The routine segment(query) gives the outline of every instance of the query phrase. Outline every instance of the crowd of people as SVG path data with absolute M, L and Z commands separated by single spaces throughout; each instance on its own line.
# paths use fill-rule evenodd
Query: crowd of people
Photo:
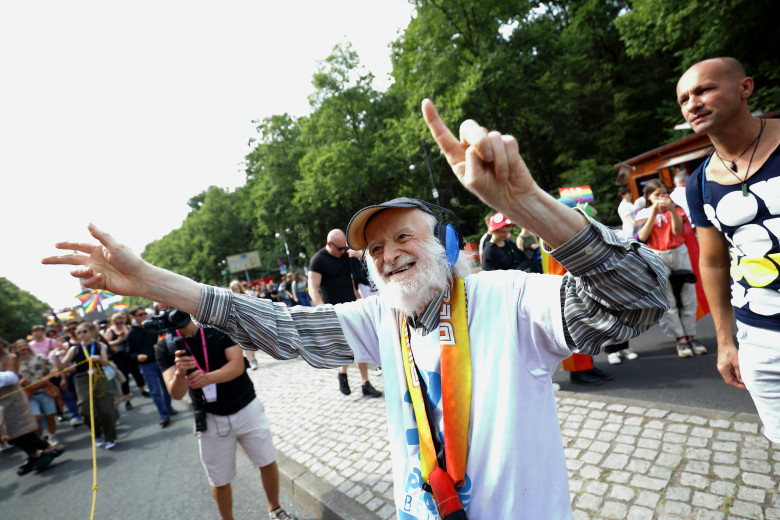
M 606 350 L 611 362 L 637 358 L 627 342 L 659 321 L 682 359 L 707 352 L 696 339 L 692 265 L 686 250 L 695 223 L 702 249 L 702 276 L 718 334 L 718 369 L 729 384 L 749 387 L 770 440 L 780 440 L 780 416 L 776 394 L 780 354 L 764 352 L 777 346 L 777 306 L 765 304 L 780 277 L 758 279 L 755 258 L 773 260 L 778 245 L 775 236 L 761 250 L 753 244 L 757 228 L 777 231 L 775 220 L 754 222 L 777 212 L 777 197 L 768 201 L 768 184 L 748 184 L 752 165 L 769 164 L 775 177 L 780 124 L 757 122 L 746 109 L 752 83 L 736 60 L 725 58 L 700 62 L 683 75 L 676 91 L 683 114 L 695 131 L 710 134 L 720 163 L 705 162 L 685 189 L 689 206 L 677 201 L 680 194 L 657 181 L 646 183 L 640 208 L 621 192 L 622 230 L 613 230 L 594 220 L 591 208 L 570 209 L 539 188 L 522 160 L 514 137 L 488 131 L 473 120 L 462 123 L 458 139 L 449 131 L 428 99 L 422 103 L 423 118 L 457 178 L 495 212 L 485 217 L 487 232 L 478 248 L 483 270 L 477 274 L 450 210 L 423 201 L 402 197 L 358 210 L 344 232 L 334 228 L 310 265 L 307 281 L 293 272 L 279 285 L 250 286 L 234 281 L 229 289 L 208 286 L 147 264 L 108 234 L 90 225 L 90 233 L 100 244 L 61 242 L 56 247 L 72 253 L 46 258 L 43 263 L 76 265 L 72 274 L 89 287 L 142 296 L 171 305 L 189 319 L 154 345 L 136 329 L 147 311 L 138 307 L 116 323 L 109 339 L 87 321 L 70 325 L 48 369 L 91 359 L 96 367 L 111 367 L 111 346 L 126 344 L 130 365 L 135 361 L 159 411 L 163 429 L 170 420 L 170 400 L 195 390 L 203 411 L 202 433 L 226 420 L 259 432 L 250 459 L 260 469 L 271 504 L 274 482 L 266 419 L 253 392 L 245 391 L 247 366 L 237 345 L 281 359 L 302 358 L 313 367 L 338 369 L 339 390 L 349 395 L 346 365 L 373 363 L 382 367 L 392 452 L 396 504 L 400 517 L 421 519 L 461 518 L 570 518 L 571 509 L 567 475 L 551 377 L 559 362 L 572 358 L 577 381 L 607 381 L 611 376 L 593 367 L 591 356 Z M 32 468 L 56 456 L 49 419 L 52 408 L 38 395 L 27 407 L 36 429 L 16 428 L 10 442 L 29 452 Z M 206 434 L 199 436 L 202 457 L 220 513 L 228 519 L 233 462 L 224 463 L 224 447 Z M 47 370 L 45 362 L 30 361 L 30 344 L 15 342 L 14 353 L 2 351 L 3 373 L 12 387 L 24 382 L 19 366 L 24 362 L 28 382 Z M 739 336 L 748 354 L 735 359 L 728 300 L 729 244 L 736 258 L 751 260 L 730 273 L 737 288 Z M 107 404 L 94 402 L 106 448 L 117 441 Z M 561 266 L 557 276 L 539 276 L 543 253 Z M 78 373 L 71 376 L 80 415 L 85 397 Z M 118 403 L 133 408 L 122 386 L 112 399 L 114 420 Z M 755 138 L 735 141 L 729 125 L 739 126 Z M 747 199 L 759 209 L 749 215 L 734 208 Z M 364 396 L 380 397 L 362 371 Z M 27 389 L 47 397 L 45 387 Z M 513 242 L 512 226 L 522 229 Z M 96 376 L 111 379 L 106 368 Z M 219 400 L 231 391 L 236 399 Z M 209 358 L 220 368 L 209 370 Z M 40 438 L 46 426 L 49 442 Z M 34 349 L 47 348 L 36 339 Z

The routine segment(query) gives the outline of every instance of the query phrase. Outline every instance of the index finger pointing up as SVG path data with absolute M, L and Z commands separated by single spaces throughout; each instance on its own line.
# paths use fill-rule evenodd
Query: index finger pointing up
M 427 98 L 422 101 L 422 111 L 424 119 L 434 139 L 444 154 L 451 167 L 465 160 L 465 151 L 466 147 L 457 139 L 442 121 L 434 105 L 430 99 Z

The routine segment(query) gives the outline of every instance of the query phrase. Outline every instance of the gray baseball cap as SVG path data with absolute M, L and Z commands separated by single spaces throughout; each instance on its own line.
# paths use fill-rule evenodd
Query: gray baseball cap
M 383 203 L 366 207 L 358 211 L 351 219 L 348 225 L 346 234 L 348 246 L 352 249 L 359 250 L 367 248 L 367 240 L 365 236 L 365 229 L 372 217 L 378 213 L 386 209 L 401 208 L 410 208 L 419 209 L 435 216 L 434 212 L 427 204 L 420 200 L 404 197 L 399 197 Z

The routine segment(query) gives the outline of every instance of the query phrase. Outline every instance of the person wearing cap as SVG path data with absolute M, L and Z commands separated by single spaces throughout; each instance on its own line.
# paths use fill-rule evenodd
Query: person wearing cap
M 101 245 L 60 242 L 57 249 L 81 251 L 43 259 L 43 263 L 78 265 L 71 273 L 86 286 L 165 301 L 194 315 L 199 322 L 220 328 L 245 348 L 262 350 L 279 360 L 301 357 L 314 367 L 333 368 L 359 360 L 382 365 L 393 466 L 395 503 L 399 519 L 572 518 L 567 472 L 551 377 L 558 363 L 576 350 L 591 354 L 647 330 L 666 310 L 664 270 L 657 258 L 644 246 L 561 204 L 537 185 L 521 159 L 515 138 L 488 131 L 471 119 L 461 124 L 459 140 L 447 129 L 429 99 L 422 106 L 427 125 L 458 179 L 484 202 L 518 224 L 533 230 L 548 243 L 551 254 L 569 270 L 564 276 L 535 275 L 515 270 L 471 273 L 470 259 L 459 248 L 458 229 L 442 227 L 442 212 L 419 200 L 400 198 L 357 211 L 347 229 L 347 242 L 352 249 L 365 249 L 365 261 L 380 296 L 343 304 L 287 308 L 201 284 L 148 264 L 108 234 L 91 225 L 89 230 Z
M 507 239 L 514 224 L 501 213 L 495 213 L 490 219 L 488 228 L 491 238 L 485 245 L 482 255 L 482 267 L 484 271 L 501 270 L 509 270 L 513 269 L 528 270 L 530 266 L 528 259 L 523 252 L 518 249 L 513 241 Z

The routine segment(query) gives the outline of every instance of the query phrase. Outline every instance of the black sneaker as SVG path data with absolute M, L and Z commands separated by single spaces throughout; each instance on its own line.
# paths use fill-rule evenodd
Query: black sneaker
M 142 390 L 141 393 L 143 397 L 150 398 L 151 396 L 151 395 L 148 391 L 144 390 Z
M 64 449 L 58 447 L 53 450 L 49 452 L 53 456 L 51 457 L 56 458 L 60 456 L 64 453 Z
M 174 416 L 178 414 L 180 412 L 176 411 L 178 410 L 172 409 L 169 412 L 169 414 L 170 416 Z
M 126 401 L 125 404 L 125 408 L 128 412 L 129 411 L 133 409 L 133 407 L 130 401 Z
M 603 384 L 603 380 L 595 375 L 589 373 L 589 371 L 580 371 L 576 372 L 570 372 L 570 383 L 590 386 L 594 386 Z
M 33 469 L 39 471 L 47 467 L 53 461 L 54 457 L 53 452 L 42 452 L 37 459 L 34 460 L 33 465 Z
M 342 394 L 346 395 L 350 395 L 351 391 L 348 381 L 347 374 L 341 373 L 341 371 L 338 375 L 339 383 L 339 387 Z
M 595 367 L 585 372 L 587 372 L 599 378 L 600 379 L 607 381 L 613 380 L 614 378 L 612 375 L 606 372 Z
M 381 397 L 383 394 L 379 391 L 374 388 L 368 380 L 362 386 L 362 392 L 364 396 L 375 398 Z
M 159 423 L 161 427 L 161 428 L 165 428 L 169 425 L 171 421 L 170 417 L 166 417 L 162 419 L 161 419 Z
M 34 469 L 33 464 L 36 459 L 28 458 L 26 462 L 22 465 L 18 467 L 17 472 L 17 476 L 22 476 L 30 472 Z

